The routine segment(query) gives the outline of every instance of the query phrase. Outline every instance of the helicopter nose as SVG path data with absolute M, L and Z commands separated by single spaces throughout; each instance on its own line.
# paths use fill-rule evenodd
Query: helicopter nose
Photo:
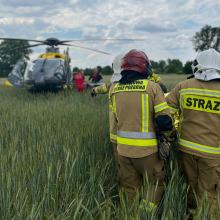
M 46 80 L 44 80 L 44 76 L 39 74 L 36 78 L 35 81 L 35 83 L 42 83 Z

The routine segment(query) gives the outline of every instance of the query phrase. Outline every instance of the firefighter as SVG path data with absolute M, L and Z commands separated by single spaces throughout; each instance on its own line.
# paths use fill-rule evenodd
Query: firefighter
M 110 83 L 105 83 L 102 85 L 92 88 L 91 97 L 95 96 L 99 94 L 104 94 L 108 93 L 110 87 L 112 83 L 114 83 L 118 82 L 121 77 L 121 74 L 114 71 L 114 68 L 113 70 L 114 72 L 111 79 Z M 164 93 L 167 93 L 167 89 L 165 85 L 161 82 L 161 78 L 156 74 L 152 73 L 152 76 L 147 79 L 154 82 L 155 82 L 159 84 L 161 88 Z
M 108 93 L 110 87 L 112 83 L 114 83 L 118 82 L 121 78 L 121 73 L 120 75 L 121 69 L 121 59 L 123 58 L 124 54 L 119 54 L 118 57 L 117 55 L 113 61 L 112 66 L 113 70 L 113 74 L 111 78 L 110 83 L 105 83 L 102 85 L 92 88 L 91 95 L 92 97 L 97 95 L 100 94 L 104 94 Z M 151 81 L 155 82 L 159 84 L 164 93 L 167 93 L 167 89 L 165 85 L 161 82 L 161 77 L 154 73 L 152 73 L 152 75 L 147 78 Z
M 120 71 L 121 73 L 121 59 L 123 58 L 124 54 L 121 54 L 117 55 L 114 59 L 112 64 L 113 74 L 111 78 L 110 83 L 105 83 L 102 85 L 92 88 L 91 95 L 92 97 L 97 95 L 98 94 L 104 94 L 108 93 L 110 86 L 114 83 L 118 82 L 120 80 L 121 76 Z
M 195 77 L 184 81 L 178 84 L 170 93 L 166 98 L 168 104 L 173 111 L 174 112 L 178 111 L 180 114 L 179 146 L 180 158 L 187 181 L 190 187 L 188 195 L 188 207 L 192 209 L 197 207 L 195 193 L 200 202 L 205 193 L 207 195 L 211 213 L 215 213 L 217 204 L 217 195 L 220 191 L 220 53 L 213 49 L 209 49 L 198 54 L 192 65 L 193 72 Z
M 160 201 L 162 197 L 164 188 L 163 183 L 165 174 L 164 169 L 164 162 L 158 156 L 158 140 L 157 142 L 155 127 L 157 127 L 161 134 L 168 135 L 172 129 L 172 120 L 170 116 L 168 107 L 163 92 L 158 84 L 146 79 L 152 74 L 150 62 L 147 56 L 144 52 L 137 50 L 131 50 L 122 58 L 121 73 L 121 78 L 118 83 L 112 85 L 109 92 L 110 110 L 112 117 L 110 121 L 110 136 L 117 141 L 117 146 L 119 165 L 119 177 L 120 185 L 127 194 L 128 197 L 131 201 L 135 196 L 137 191 L 142 187 L 145 176 L 147 174 L 148 180 L 153 184 L 153 188 L 151 192 L 151 196 L 147 198 L 149 203 L 156 206 Z
M 156 74 L 157 73 L 152 73 L 152 75 L 147 79 L 149 80 L 159 84 L 162 90 L 165 94 L 168 92 L 167 88 L 161 81 L 161 77 Z
M 101 94 L 108 93 L 111 86 L 112 85 L 118 82 L 121 78 L 121 73 L 120 75 L 121 69 L 122 59 L 124 55 L 125 54 L 118 54 L 114 59 L 112 64 L 113 74 L 112 76 L 109 84 L 105 84 L 106 86 L 106 90 L 98 89 L 98 86 L 97 88 L 94 92 L 97 94 Z M 110 135 L 110 140 L 112 144 L 113 148 L 113 152 L 116 164 L 117 172 L 117 182 L 119 178 L 118 174 L 119 166 L 117 147 L 117 139 L 115 135 Z M 112 107 L 113 106 L 109 105 L 109 121 L 114 121 L 114 114 L 112 111 Z M 114 129 L 116 129 L 115 127 Z

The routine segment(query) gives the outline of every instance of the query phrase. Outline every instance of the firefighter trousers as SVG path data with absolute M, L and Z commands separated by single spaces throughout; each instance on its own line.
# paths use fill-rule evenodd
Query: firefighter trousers
M 113 154 L 116 166 L 118 167 L 118 156 L 117 147 L 117 143 L 112 143 L 113 150 Z M 118 169 L 118 168 L 117 167 L 117 169 Z
M 164 162 L 158 158 L 158 153 L 155 153 L 148 156 L 141 158 L 131 158 L 118 155 L 119 167 L 119 177 L 120 187 L 124 189 L 129 199 L 132 200 L 135 196 L 137 191 L 142 187 L 144 182 L 144 178 L 147 177 L 149 183 L 148 196 L 147 201 L 152 202 L 150 203 L 158 204 L 161 200 L 164 190 L 164 181 L 165 175 L 164 166 Z
M 188 207 L 191 208 L 195 209 L 197 205 L 196 202 L 196 196 L 199 201 L 204 197 L 205 193 L 206 194 L 210 208 L 210 212 L 214 214 L 216 212 L 218 199 L 218 195 L 220 192 L 220 160 L 218 159 L 209 159 L 196 156 L 187 153 L 181 152 L 180 155 L 181 162 L 186 179 L 190 187 L 188 194 Z

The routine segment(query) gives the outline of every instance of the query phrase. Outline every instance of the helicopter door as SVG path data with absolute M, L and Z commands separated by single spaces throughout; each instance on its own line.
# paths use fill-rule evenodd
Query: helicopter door
M 16 87 L 21 87 L 23 86 L 24 78 L 23 76 L 27 65 L 27 61 L 25 60 L 19 60 L 14 66 L 12 70 L 9 74 L 8 77 L 8 81 L 13 85 Z

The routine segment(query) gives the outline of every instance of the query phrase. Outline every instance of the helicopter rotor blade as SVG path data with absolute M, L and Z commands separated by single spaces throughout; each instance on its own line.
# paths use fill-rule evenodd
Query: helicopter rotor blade
M 29 41 L 34 42 L 43 43 L 46 41 L 40 40 L 27 39 L 13 38 L 1 38 L 0 36 L 0 40 L 12 40 L 25 41 Z
M 0 40 L 9 40 L 26 41 L 35 42 L 40 43 L 51 46 L 55 46 L 62 45 L 63 43 L 80 42 L 92 42 L 97 41 L 95 42 L 112 41 L 126 42 L 143 41 L 147 39 L 142 38 L 94 38 L 80 39 L 64 40 L 60 41 L 59 39 L 55 38 L 49 38 L 45 40 L 37 40 L 31 39 L 13 38 L 8 38 L 0 37 Z
M 87 38 L 89 39 L 76 39 L 70 40 L 60 41 L 61 45 L 63 43 L 75 42 L 79 42 L 94 41 L 129 41 L 127 42 L 132 41 L 130 42 L 135 41 L 144 41 L 148 39 L 144 38 L 93 38 L 95 39 L 91 38 Z
M 28 49 L 29 48 L 40 46 L 45 45 L 41 43 L 42 44 L 37 44 L 26 46 L 20 47 L 16 47 L 9 50 L 6 52 L 10 52 L 16 50 Z
M 59 45 L 70 46 L 71 46 L 83 49 L 88 50 L 95 52 L 104 54 L 109 55 L 113 55 L 111 53 L 104 51 L 96 49 L 91 48 L 78 45 L 74 44 L 67 44 L 63 43 Z

